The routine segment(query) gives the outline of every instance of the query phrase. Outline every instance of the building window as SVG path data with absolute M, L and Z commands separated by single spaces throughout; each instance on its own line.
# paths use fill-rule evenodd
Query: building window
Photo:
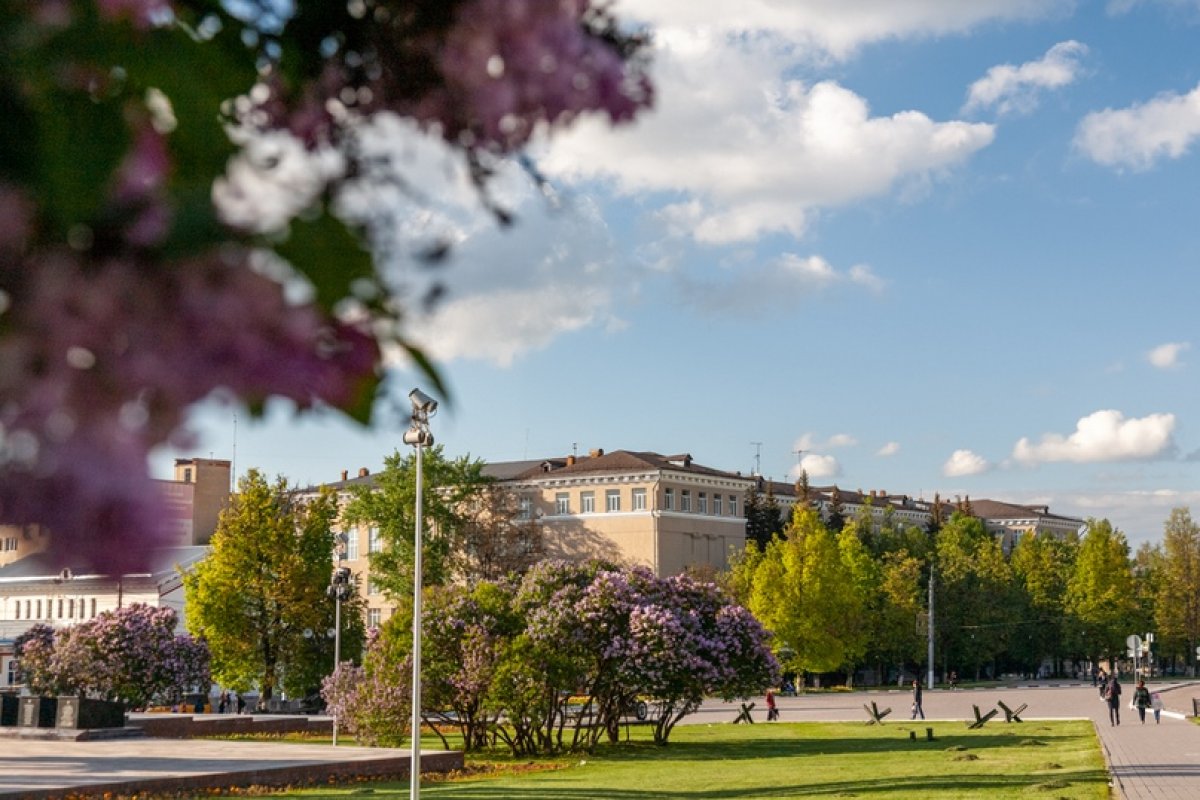
M 20 602 L 18 599 L 15 603 L 14 619 L 18 620 L 21 619 L 21 609 Z
M 684 512 L 691 512 L 691 495 L 690 490 L 682 490 L 681 495 L 680 510 Z
M 75 614 L 75 600 L 71 598 L 68 602 L 68 609 L 67 618 L 70 619 L 74 618 Z
M 97 614 L 97 602 L 96 598 L 91 598 L 90 603 L 90 617 L 95 618 Z
M 698 513 L 703 514 L 707 514 L 707 492 L 698 492 Z
M 359 550 L 359 530 L 356 528 L 352 528 L 346 531 L 347 540 L 346 543 L 346 556 L 347 560 L 356 560 L 360 557 Z
M 367 612 L 367 628 L 377 628 L 381 625 L 382 619 L 382 609 L 378 608 L 370 608 Z
M 729 495 L 729 514 L 732 516 L 737 516 L 738 513 L 737 508 L 737 499 L 735 495 Z
M 714 494 L 713 499 L 713 514 L 717 516 L 722 515 L 722 496 L 718 494 Z
M 620 512 L 620 490 L 614 489 L 606 490 L 606 511 L 611 512 Z
M 59 619 L 63 619 L 64 602 L 62 598 L 59 598 L 58 601 L 57 615 Z M 27 614 L 28 612 L 28 601 L 27 603 Z
M 188 483 L 192 483 L 192 472 L 191 468 L 185 468 L 183 474 L 183 482 Z
M 532 499 L 527 496 L 521 496 L 519 499 L 519 519 L 524 520 L 528 520 L 532 518 Z
M 40 599 L 37 601 L 36 608 L 37 612 L 36 617 L 40 619 L 42 616 L 42 602 Z
M 667 511 L 673 511 L 675 506 L 675 497 L 673 488 L 664 488 L 664 497 L 663 508 Z
M 368 553 L 376 553 L 382 551 L 382 541 L 378 526 L 371 526 L 369 530 Z
M 642 511 L 646 510 L 646 489 L 642 488 L 636 488 L 632 490 L 632 510 L 637 511 Z
M 371 595 L 379 594 L 379 588 L 377 584 L 374 580 L 369 580 L 367 590 L 368 594 Z
M 558 492 L 555 496 L 555 515 L 566 515 L 570 514 L 569 492 Z
M 587 514 L 595 512 L 595 495 L 594 491 L 585 491 L 580 494 L 581 504 L 581 513 Z
M 8 685 L 14 685 L 16 682 L 16 666 L 17 664 L 16 659 L 9 659 L 7 666 L 7 681 Z

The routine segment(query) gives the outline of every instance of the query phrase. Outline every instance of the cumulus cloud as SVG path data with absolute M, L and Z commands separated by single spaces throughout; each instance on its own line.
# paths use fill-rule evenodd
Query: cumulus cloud
M 900 443 L 893 441 L 891 441 L 882 446 L 876 453 L 877 456 L 882 457 L 890 457 L 896 455 L 900 450 Z
M 574 195 L 560 207 L 550 205 L 516 164 L 501 164 L 489 189 L 494 199 L 517 216 L 517 224 L 502 229 L 482 206 L 460 156 L 398 117 L 382 115 L 359 130 L 359 140 L 381 171 L 353 184 L 340 199 L 341 211 L 350 218 L 368 220 L 384 215 L 375 247 L 385 254 L 388 277 L 397 293 L 410 300 L 405 332 L 433 360 L 478 359 L 506 367 L 526 352 L 546 347 L 559 336 L 588 327 L 618 328 L 624 323 L 614 314 L 618 292 L 629 290 L 636 281 L 614 257 L 614 245 L 599 208 L 586 196 Z M 443 243 L 451 245 L 445 269 L 415 268 L 410 251 Z M 421 301 L 436 290 L 438 301 L 425 307 Z
M 802 471 L 806 472 L 810 479 L 828 478 L 839 477 L 842 473 L 842 468 L 835 456 L 815 454 L 804 455 L 798 465 L 791 469 L 791 478 L 798 479 Z
M 1191 345 L 1189 342 L 1179 342 L 1175 343 L 1166 343 L 1158 346 L 1147 352 L 1146 357 L 1150 364 L 1160 369 L 1172 369 L 1182 366 L 1180 359 L 1182 353 L 1190 349 Z
M 679 270 L 672 273 L 675 288 L 674 299 L 707 313 L 732 315 L 745 314 L 761 314 L 770 309 L 792 309 L 799 300 L 836 287 L 864 290 L 872 294 L 880 294 L 885 284 L 867 265 L 857 265 L 845 270 L 839 270 L 818 254 L 807 257 L 786 253 L 774 259 L 725 271 L 715 275 L 706 275 L 691 271 Z
M 1100 410 L 1079 420 L 1075 432 L 1068 436 L 1050 433 L 1044 434 L 1040 442 L 1035 443 L 1027 438 L 1021 438 L 1013 448 L 1013 457 L 1016 461 L 1028 464 L 1051 462 L 1067 462 L 1082 463 L 1112 461 L 1142 460 L 1165 456 L 1176 450 L 1173 436 L 1176 420 L 1173 414 L 1152 414 L 1142 418 L 1126 419 L 1121 412 L 1114 410 Z
M 915 109 L 874 117 L 864 98 L 831 80 L 810 84 L 780 77 L 796 63 L 793 45 L 774 36 L 726 37 L 708 30 L 660 32 L 656 38 L 655 71 L 660 105 L 634 126 L 614 130 L 601 120 L 589 119 L 552 141 L 540 163 L 548 173 L 567 180 L 597 179 L 609 182 L 619 193 L 660 192 L 680 197 L 667 211 L 675 229 L 705 244 L 748 242 L 771 232 L 803 237 L 815 211 L 885 194 L 913 182 L 929 182 L 958 167 L 995 139 L 991 124 L 933 120 Z
M 942 467 L 942 474 L 947 477 L 958 477 L 974 475 L 984 473 L 991 469 L 991 464 L 981 456 L 968 449 L 960 449 L 953 452 Z
M 970 86 L 963 113 L 992 108 L 1001 114 L 1029 113 L 1036 107 L 1043 90 L 1060 88 L 1074 82 L 1082 70 L 1080 60 L 1088 51 L 1087 46 L 1073 39 L 1055 45 L 1040 59 L 1017 65 L 1005 64 L 991 67 L 985 75 Z
M 1200 134 L 1200 85 L 1186 94 L 1165 93 L 1147 102 L 1120 109 L 1108 109 L 1088 114 L 1078 125 L 1073 142 L 1075 148 L 1089 158 L 1105 166 L 1138 170 L 1147 170 L 1164 158 L 1177 159 L 1185 155 Z
M 843 447 L 849 447 L 857 444 L 857 440 L 854 436 L 844 433 L 837 433 L 824 440 L 819 440 L 814 433 L 805 433 L 794 442 L 793 451 L 807 452 Z
M 674 25 L 700 26 L 726 33 L 749 31 L 776 31 L 809 48 L 815 48 L 831 57 L 846 58 L 864 44 L 889 39 L 962 33 L 989 21 L 1039 18 L 1071 9 L 1072 0 L 909 0 L 901 3 L 890 0 L 744 0 L 738 3 L 737 13 L 731 13 L 728 3 L 721 0 L 656 0 L 652 4 L 621 0 L 617 7 L 624 16 L 648 22 L 658 29 Z

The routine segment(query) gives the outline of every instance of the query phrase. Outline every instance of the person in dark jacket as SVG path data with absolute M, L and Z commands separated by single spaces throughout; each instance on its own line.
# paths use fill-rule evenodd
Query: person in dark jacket
M 1138 712 L 1141 723 L 1145 724 L 1146 709 L 1151 706 L 1152 702 L 1150 693 L 1143 680 L 1139 680 L 1137 684 L 1133 698 L 1133 702 Z
M 1105 699 L 1108 705 L 1110 720 L 1110 726 L 1120 725 L 1120 700 L 1122 689 L 1115 673 L 1110 676 L 1105 689 Z
M 919 716 L 923 721 L 925 718 L 922 705 L 922 687 L 919 680 L 914 679 L 912 682 L 913 692 L 912 714 L 911 718 L 915 720 Z

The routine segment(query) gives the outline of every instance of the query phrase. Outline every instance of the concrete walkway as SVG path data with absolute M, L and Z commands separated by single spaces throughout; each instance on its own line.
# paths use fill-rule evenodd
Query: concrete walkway
M 1023 719 L 1090 719 L 1094 723 L 1109 769 L 1115 799 L 1132 800 L 1193 800 L 1200 797 L 1200 727 L 1186 718 L 1192 713 L 1192 697 L 1200 698 L 1200 681 L 1180 684 L 1155 684 L 1150 687 L 1164 698 L 1165 709 L 1157 726 L 1148 710 L 1146 725 L 1139 724 L 1137 712 L 1127 707 L 1133 686 L 1125 684 L 1120 726 L 1110 726 L 1107 707 L 1090 683 L 1042 683 L 999 689 L 924 692 L 923 706 L 927 720 L 965 720 L 973 718 L 972 704 L 984 712 L 997 707 L 998 700 L 1014 709 L 1023 703 L 1028 704 Z M 911 702 L 909 691 L 875 691 L 867 692 L 819 694 L 777 698 L 782 721 L 865 721 L 863 705 L 874 700 L 880 708 L 892 707 L 893 711 L 886 721 L 908 721 Z M 685 723 L 729 722 L 736 716 L 738 705 L 710 701 L 696 714 L 686 719 Z M 760 697 L 753 715 L 757 721 L 765 721 L 765 708 Z M 989 725 L 1005 724 L 1003 714 L 998 714 Z
M 258 785 L 282 786 L 364 776 L 399 778 L 408 776 L 411 756 L 410 750 L 279 743 L 145 738 L 79 742 L 11 739 L 0 740 L 0 797 L 9 800 L 132 794 L 138 792 L 194 792 L 204 796 L 206 789 Z M 421 772 L 462 768 L 462 753 L 422 751 Z

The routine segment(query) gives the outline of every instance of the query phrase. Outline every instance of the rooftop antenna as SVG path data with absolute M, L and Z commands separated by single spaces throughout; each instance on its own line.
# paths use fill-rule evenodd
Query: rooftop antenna
M 750 442 L 751 445 L 755 446 L 756 450 L 755 459 L 755 467 L 752 474 L 758 476 L 760 472 L 761 448 L 763 444 L 762 442 Z
M 578 443 L 573 441 L 572 446 L 572 453 L 573 457 L 577 457 L 577 451 Z
M 803 471 L 802 456 L 805 451 L 801 449 L 798 449 L 793 451 L 797 458 L 797 462 L 798 470 Z

